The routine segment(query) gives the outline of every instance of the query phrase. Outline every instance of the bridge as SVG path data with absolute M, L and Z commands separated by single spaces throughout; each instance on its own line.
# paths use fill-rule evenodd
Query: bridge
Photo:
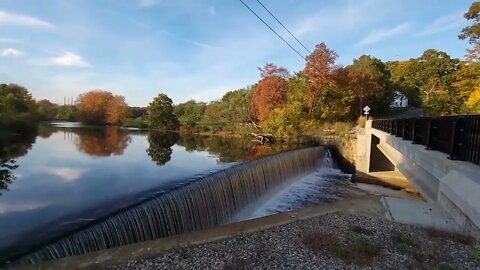
M 461 230 L 468 233 L 479 235 L 480 229 L 480 115 L 469 115 L 465 116 L 453 116 L 430 118 L 395 119 L 367 121 L 364 134 L 357 135 L 357 149 L 356 164 L 358 172 L 373 176 L 380 175 L 403 175 L 420 193 L 428 202 L 438 205 L 455 220 Z

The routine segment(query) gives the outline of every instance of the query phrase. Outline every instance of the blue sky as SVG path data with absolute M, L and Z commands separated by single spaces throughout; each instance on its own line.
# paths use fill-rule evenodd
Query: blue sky
M 88 90 L 101 89 L 124 95 L 129 105 L 144 106 L 160 92 L 166 93 L 177 103 L 193 99 L 208 101 L 220 98 L 226 91 L 237 89 L 258 81 L 258 68 L 269 61 L 293 71 L 302 69 L 305 62 L 272 33 L 237 0 L 5 0 L 0 0 L 0 82 L 25 85 L 36 99 L 46 98 L 62 104 L 64 96 L 75 96 Z M 339 54 L 338 64 L 347 65 L 364 53 L 386 60 L 406 59 L 419 56 L 424 50 L 431 48 L 445 51 L 452 56 L 462 58 L 469 46 L 467 42 L 458 40 L 457 36 L 462 28 L 469 24 L 462 16 L 473 1 L 457 0 L 444 1 L 434 0 L 262 0 L 264 4 L 310 49 L 320 42 L 324 42 Z M 303 53 L 305 53 L 258 4 L 255 0 L 244 0 Z

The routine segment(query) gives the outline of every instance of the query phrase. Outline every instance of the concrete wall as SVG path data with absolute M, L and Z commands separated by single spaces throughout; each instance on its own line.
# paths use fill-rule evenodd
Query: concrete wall
M 436 151 L 427 151 L 423 145 L 416 145 L 402 139 L 372 128 L 371 121 L 367 121 L 365 135 L 358 139 L 357 150 L 357 159 L 362 160 L 357 165 L 357 170 L 366 173 L 371 173 L 371 164 L 378 161 L 372 149 L 372 142 L 378 138 L 379 142 L 376 148 L 394 165 L 395 169 L 402 173 L 428 201 L 436 203 L 449 213 L 466 232 L 478 233 L 480 225 L 480 167 L 471 163 L 460 161 L 449 160 L 446 154 Z

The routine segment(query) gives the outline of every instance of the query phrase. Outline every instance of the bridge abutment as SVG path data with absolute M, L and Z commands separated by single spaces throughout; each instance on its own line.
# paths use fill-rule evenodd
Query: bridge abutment
M 357 147 L 357 171 L 369 175 L 373 175 L 378 171 L 389 171 L 401 173 L 420 193 L 428 201 L 436 204 L 453 217 L 463 231 L 471 234 L 480 235 L 480 167 L 471 163 L 448 159 L 448 155 L 437 151 L 426 150 L 425 146 L 411 143 L 412 142 L 376 129 L 372 128 L 372 121 L 367 121 L 364 134 L 358 134 Z

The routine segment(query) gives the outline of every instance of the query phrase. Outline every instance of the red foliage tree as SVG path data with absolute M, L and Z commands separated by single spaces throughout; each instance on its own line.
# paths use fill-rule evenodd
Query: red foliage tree
M 252 111 L 256 119 L 262 122 L 268 117 L 268 115 L 273 109 L 278 108 L 285 104 L 287 93 L 287 87 L 288 87 L 286 79 L 288 76 L 288 71 L 283 68 L 279 68 L 272 64 L 267 64 L 264 68 L 259 68 L 261 74 L 261 78 L 253 94 L 251 103 Z

